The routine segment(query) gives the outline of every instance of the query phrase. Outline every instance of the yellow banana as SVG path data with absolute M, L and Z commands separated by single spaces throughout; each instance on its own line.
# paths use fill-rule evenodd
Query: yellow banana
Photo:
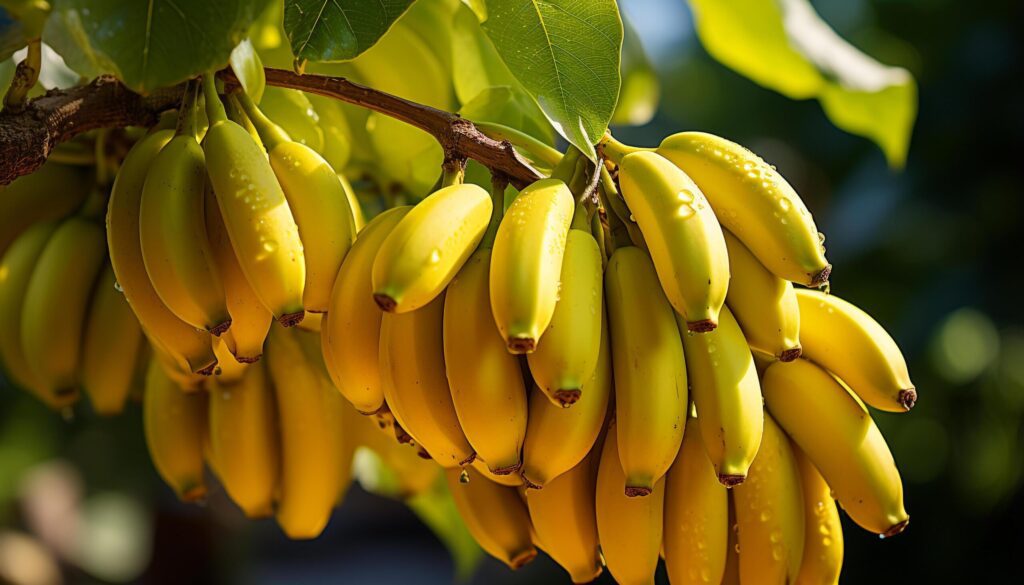
M 488 468 L 485 462 L 480 459 L 474 459 L 470 466 L 474 469 L 488 480 L 501 486 L 518 488 L 525 486 L 521 476 L 517 474 L 498 475 L 491 472 Z
M 683 132 L 665 138 L 656 152 L 671 161 L 688 174 L 706 196 L 723 226 L 738 237 L 766 267 L 781 278 L 802 284 L 814 286 L 827 282 L 831 269 L 825 258 L 822 243 L 810 213 L 796 192 L 775 169 L 746 148 L 720 137 L 700 132 Z
M 206 384 L 213 372 L 199 374 L 183 369 L 179 360 L 168 351 L 156 338 L 148 337 L 152 351 L 152 357 L 161 367 L 165 376 L 170 379 L 185 392 L 194 392 L 204 389 Z M 215 355 L 212 346 L 211 353 Z M 216 363 L 212 368 L 216 370 Z
M 736 519 L 734 497 L 734 491 L 729 498 L 729 524 L 727 551 L 727 555 L 724 573 L 722 578 L 721 585 L 741 585 L 739 575 L 739 564 L 740 550 L 738 542 L 738 526 Z
M 810 290 L 798 290 L 797 294 L 802 322 L 801 335 L 804 356 L 832 372 L 844 382 L 868 405 L 889 412 L 905 412 L 913 407 L 917 399 L 917 392 L 910 378 L 905 360 L 896 343 L 880 324 L 864 311 L 850 303 L 832 295 Z
M 749 347 L 738 324 L 727 307 L 723 307 L 719 327 L 714 331 L 702 334 L 682 333 L 693 398 L 697 412 L 697 423 L 701 430 L 704 446 L 721 482 L 729 487 L 742 483 L 761 443 L 763 424 L 763 404 L 757 372 Z M 680 322 L 681 331 L 685 325 Z
M 445 370 L 443 340 L 443 311 L 445 295 L 443 293 L 432 302 L 419 310 L 406 313 L 385 313 L 381 324 L 379 354 L 382 387 L 385 398 L 399 424 L 412 436 L 413 440 L 443 466 L 449 468 L 459 467 L 472 461 L 474 454 L 461 428 L 453 403 Z
M 358 196 L 348 179 L 340 172 L 338 172 L 338 179 L 342 182 L 349 204 L 350 209 L 352 210 L 354 223 L 357 235 L 367 223 L 366 217 L 361 206 Z
M 508 352 L 491 315 L 489 292 L 489 272 L 491 249 L 484 246 L 472 255 L 449 285 L 445 295 L 443 318 L 444 363 L 453 403 L 466 439 L 491 472 L 501 475 L 512 473 L 520 469 L 522 448 L 527 426 L 527 394 L 518 360 Z
M 328 312 L 321 326 L 322 355 L 333 383 L 345 398 L 359 411 L 367 414 L 375 412 L 385 405 L 379 367 L 379 344 L 382 313 L 373 301 L 371 276 L 374 259 L 381 243 L 402 218 L 407 214 L 411 207 L 399 207 L 385 211 L 373 219 L 360 233 L 338 272 L 333 288 Z
M 63 218 L 78 208 L 86 198 L 93 182 L 87 167 L 71 166 L 49 161 L 31 174 L 20 177 L 6 186 L 0 186 L 0 257 L 4 254 L 10 244 L 25 230 L 34 224 Z
M 713 330 L 717 326 L 719 313 L 724 303 L 729 286 L 730 270 L 726 246 L 719 223 L 700 188 L 687 175 L 657 153 L 640 151 L 625 155 L 619 166 L 619 178 L 622 194 L 642 232 L 663 289 L 676 311 L 683 316 L 690 331 L 705 332 Z
M 664 558 L 670 581 L 676 585 L 691 584 L 720 583 L 726 567 L 729 525 L 727 489 L 718 482 L 715 470 L 708 457 L 696 422 L 691 420 L 687 427 L 679 453 L 668 474 L 665 485 L 664 536 Z
M 74 216 L 59 224 L 39 257 L 26 291 L 21 322 L 21 341 L 26 361 L 45 391 L 66 405 L 78 398 L 78 370 L 81 363 L 81 346 L 93 285 L 102 268 L 105 257 L 104 234 L 101 226 L 84 217 Z
M 446 468 L 445 475 L 456 506 L 470 533 L 487 553 L 500 560 L 514 570 L 520 568 L 534 559 L 537 553 L 531 539 L 531 525 L 528 511 L 515 488 L 501 486 L 490 481 L 470 467 L 463 470 Z M 463 472 L 468 474 L 468 483 L 460 483 L 460 476 Z
M 738 542 L 741 552 L 739 559 L 739 574 L 741 583 L 761 583 L 786 585 L 794 582 L 799 571 L 804 547 L 804 508 L 800 475 L 788 440 L 783 432 L 770 416 L 765 416 L 763 442 L 751 467 L 747 481 L 733 489 L 738 530 Z
M 825 370 L 801 358 L 791 363 L 776 363 L 769 367 L 763 378 L 763 392 L 770 413 L 822 474 L 841 505 L 853 521 L 867 530 L 886 536 L 901 533 L 910 520 L 904 508 L 902 483 L 888 446 L 863 404 Z
M 535 350 L 543 332 L 549 327 L 559 295 L 559 286 L 566 240 L 575 208 L 575 202 L 572 194 L 564 182 L 556 179 L 543 179 L 522 190 L 509 207 L 500 224 L 494 241 L 490 274 L 490 292 L 493 317 L 511 353 L 529 353 Z
M 731 279 L 726 302 L 741 327 L 751 349 L 771 358 L 783 361 L 792 361 L 801 355 L 800 335 L 800 312 L 795 291 L 791 283 L 773 274 L 731 233 L 725 232 L 725 240 L 728 251 Z
M 115 278 L 111 267 L 108 263 L 96 282 L 92 295 L 91 305 L 82 346 L 81 383 L 96 413 L 107 416 L 122 412 L 135 378 L 136 365 L 143 341 L 142 332 L 138 322 L 120 291 L 115 288 Z
M 157 360 L 151 360 L 147 371 L 143 405 L 143 418 L 146 441 L 151 458 L 159 474 L 183 501 L 190 502 L 204 499 L 207 489 L 204 477 L 203 439 L 206 422 L 207 395 L 200 392 L 186 393 L 174 382 L 165 375 L 162 367 Z
M 805 540 L 800 570 L 795 581 L 796 585 L 837 585 L 842 567 L 844 547 L 842 528 L 838 510 L 830 488 L 818 471 L 803 452 L 795 445 L 791 444 L 801 477 L 804 506 Z
M 210 374 L 216 365 L 209 334 L 195 329 L 177 317 L 164 304 L 154 289 L 145 268 L 140 242 L 140 204 L 146 174 L 155 156 L 173 138 L 173 130 L 154 132 L 140 140 L 126 156 L 115 179 L 108 204 L 107 219 L 107 244 L 114 273 L 128 303 L 149 337 L 157 341 L 169 356 L 188 372 Z
M 643 498 L 633 498 L 623 494 L 623 486 L 626 481 L 622 467 L 613 424 L 609 428 L 600 459 L 595 497 L 597 525 L 601 549 L 607 568 L 616 581 L 623 585 L 653 584 L 663 537 L 664 481 L 659 479 L 650 495 Z
M 535 349 L 527 358 L 531 373 L 537 384 L 552 401 L 561 406 L 573 405 L 580 398 L 582 386 L 593 376 L 598 361 L 603 316 L 602 301 L 603 278 L 601 249 L 589 231 L 570 229 L 566 241 L 560 278 L 561 288 L 552 318 Z
M 608 264 L 605 283 L 614 369 L 618 451 L 626 477 L 625 492 L 627 496 L 641 496 L 649 494 L 658 480 L 667 472 L 675 458 L 682 440 L 686 419 L 688 390 L 683 348 L 672 308 L 660 286 L 651 259 L 639 248 L 627 246 L 616 250 Z
M 373 265 L 372 278 L 374 300 L 381 309 L 388 312 L 403 313 L 415 310 L 431 302 L 450 282 L 478 245 L 488 226 L 492 210 L 491 198 L 487 192 L 478 186 L 469 183 L 442 188 L 422 200 L 402 219 L 381 244 Z
M 218 364 L 215 369 L 213 378 L 219 381 L 223 385 L 236 383 L 244 377 L 246 371 L 251 364 L 237 361 L 230 352 L 230 347 L 226 340 L 222 338 L 213 338 L 213 346 L 215 355 L 218 359 Z

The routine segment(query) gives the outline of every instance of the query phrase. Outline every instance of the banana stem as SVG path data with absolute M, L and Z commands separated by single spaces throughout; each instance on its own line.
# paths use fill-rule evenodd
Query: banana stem
M 194 137 L 198 137 L 197 107 L 199 84 L 198 80 L 192 80 L 187 84 L 179 110 L 175 134 L 179 136 L 186 135 L 190 135 Z
M 571 182 L 578 161 L 582 154 L 578 149 L 570 145 L 563 157 L 551 172 L 550 178 L 561 180 L 567 184 Z
M 601 187 L 598 192 L 603 206 L 606 211 L 606 216 L 611 236 L 612 251 L 616 248 L 635 244 L 636 242 L 629 228 L 628 219 L 623 219 L 615 208 L 614 200 L 616 202 L 617 194 L 612 179 L 606 168 L 602 168 Z
M 203 75 L 202 81 L 207 115 L 211 126 L 218 123 L 227 121 L 227 114 L 217 92 L 215 78 L 215 72 L 211 71 Z
M 259 145 L 261 149 L 265 149 L 263 142 L 258 132 L 250 120 L 246 115 L 237 97 L 233 94 L 227 96 L 227 102 L 226 106 L 228 114 L 228 119 L 242 126 L 252 137 L 255 142 Z
M 590 160 L 584 157 L 579 157 L 574 174 L 569 184 L 570 191 L 572 192 L 577 202 L 571 224 L 571 228 L 585 231 L 589 231 L 588 211 L 583 201 L 585 195 L 590 182 L 589 178 Z
M 273 150 L 277 145 L 291 141 L 290 137 L 283 129 L 268 118 L 259 108 L 248 94 L 240 89 L 232 93 L 238 100 L 249 119 L 261 138 L 268 151 Z
M 480 244 L 480 248 L 484 249 L 492 247 L 499 226 L 504 213 L 505 192 L 508 185 L 508 179 L 504 175 L 496 174 L 492 176 L 491 196 L 492 198 L 492 212 L 489 224 Z
M 537 162 L 543 163 L 549 167 L 554 168 L 562 159 L 562 153 L 534 137 L 512 127 L 489 122 L 474 122 L 475 126 L 485 135 L 495 140 L 506 141 L 526 152 Z
M 462 184 L 464 182 L 465 174 L 466 159 L 451 158 L 445 160 L 442 166 L 442 175 L 441 186 L 445 187 Z
M 24 109 L 29 91 L 36 85 L 41 67 L 41 39 L 37 38 L 29 42 L 26 58 L 17 64 L 14 77 L 4 98 L 4 109 L 13 112 L 18 112 Z
M 600 151 L 611 161 L 618 165 L 623 157 L 630 153 L 642 151 L 652 151 L 656 149 L 629 146 L 616 140 L 610 132 L 605 134 L 598 146 Z

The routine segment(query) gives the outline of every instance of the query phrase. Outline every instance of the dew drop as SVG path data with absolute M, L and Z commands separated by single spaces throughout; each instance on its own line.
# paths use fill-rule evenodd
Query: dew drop
M 120 293 L 121 293 L 125 292 L 122 286 L 119 282 L 115 280 L 113 285 L 115 290 Z

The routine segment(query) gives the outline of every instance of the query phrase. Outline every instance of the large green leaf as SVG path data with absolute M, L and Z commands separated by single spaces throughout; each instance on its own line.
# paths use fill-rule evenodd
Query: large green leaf
M 56 50 L 73 70 L 88 78 L 103 73 L 113 73 L 136 91 L 146 91 L 174 84 L 207 70 L 225 65 L 234 47 L 242 40 L 247 29 L 267 4 L 268 0 L 153 0 L 143 1 L 107 0 L 54 0 L 52 13 L 43 32 L 44 40 Z
M 500 55 L 513 74 L 534 98 L 559 133 L 588 156 L 595 157 L 593 145 L 601 139 L 614 111 L 620 84 L 619 64 L 623 33 L 622 24 L 615 0 L 486 0 L 486 18 L 483 27 Z
M 464 105 L 489 87 L 502 86 L 519 86 L 518 82 L 506 66 L 481 27 L 477 17 L 470 8 L 464 5 L 456 12 L 452 26 L 452 56 L 453 70 L 458 71 L 453 80 L 457 99 Z
M 644 49 L 637 32 L 623 15 L 624 34 L 620 69 L 622 80 L 617 105 L 610 123 L 620 125 L 643 125 L 650 121 L 656 111 L 659 99 L 660 87 L 658 77 Z
M 285 0 L 284 27 L 290 42 L 293 54 L 299 59 L 314 61 L 343 61 L 353 59 L 374 45 L 377 41 L 408 8 L 413 0 L 377 0 L 372 2 L 365 0 Z
M 904 163 L 917 107 L 917 91 L 914 79 L 906 70 L 881 64 L 846 42 L 821 19 L 807 0 L 689 0 L 694 12 L 698 35 L 707 51 L 719 61 L 761 85 L 795 99 L 817 98 L 834 124 L 847 131 L 870 139 L 880 146 L 892 166 L 899 167 Z

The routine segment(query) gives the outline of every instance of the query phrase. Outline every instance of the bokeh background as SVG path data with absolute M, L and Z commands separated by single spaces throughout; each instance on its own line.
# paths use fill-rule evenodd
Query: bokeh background
M 904 349 L 921 396 L 910 415 L 875 414 L 902 472 L 912 524 L 904 534 L 884 542 L 848 523 L 843 583 L 972 583 L 1015 580 L 1024 543 L 1021 483 L 1024 460 L 1024 326 L 1020 264 L 1022 207 L 1021 146 L 1024 135 L 1021 29 L 1023 5 L 1015 0 L 964 3 L 951 0 L 820 0 L 813 3 L 823 18 L 845 38 L 880 61 L 910 69 L 920 86 L 920 109 L 905 170 L 891 170 L 874 144 L 834 128 L 814 101 L 793 101 L 760 87 L 713 61 L 697 42 L 687 5 L 679 0 L 620 0 L 621 7 L 640 34 L 660 77 L 662 100 L 654 120 L 642 127 L 616 130 L 617 137 L 632 144 L 655 145 L 665 134 L 686 129 L 708 130 L 746 144 L 780 169 L 806 201 L 826 235 L 834 291 L 876 315 Z M 86 412 L 65 421 L 4 383 L 0 388 L 0 565 L 28 567 L 45 576 L 53 558 L 63 558 L 60 577 L 72 583 L 452 583 L 455 569 L 445 548 L 404 504 L 369 494 L 354 486 L 321 539 L 306 543 L 287 542 L 272 521 L 246 522 L 221 491 L 212 493 L 204 508 L 179 504 L 158 478 L 146 455 L 138 404 L 114 420 L 100 420 Z M 566 577 L 544 557 L 515 574 L 485 558 L 472 583 L 564 583 Z

